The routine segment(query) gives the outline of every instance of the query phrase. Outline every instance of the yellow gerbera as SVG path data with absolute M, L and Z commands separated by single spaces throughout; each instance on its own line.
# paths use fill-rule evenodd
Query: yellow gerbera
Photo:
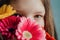
M 11 5 L 7 5 L 5 4 L 1 7 L 0 8 L 0 19 L 2 19 L 9 16 L 14 15 L 12 14 L 16 13 L 16 10 L 13 10 L 13 7 Z

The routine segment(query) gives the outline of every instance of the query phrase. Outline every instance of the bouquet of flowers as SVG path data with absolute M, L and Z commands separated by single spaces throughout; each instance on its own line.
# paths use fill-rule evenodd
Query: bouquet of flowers
M 3 40 L 10 40 L 8 39 L 13 40 L 14 40 L 14 38 L 17 40 L 56 40 L 48 34 L 45 30 L 34 21 L 33 21 L 29 18 L 22 17 L 18 16 L 13 16 L 14 13 L 16 13 L 16 11 L 12 9 L 14 8 L 10 5 L 2 5 L 4 6 L 0 7 L 0 33 L 2 34 Z

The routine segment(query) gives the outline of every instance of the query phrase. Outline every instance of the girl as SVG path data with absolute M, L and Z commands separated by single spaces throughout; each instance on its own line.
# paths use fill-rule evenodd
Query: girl
M 20 16 L 24 16 L 28 18 L 31 18 L 32 20 L 35 20 L 40 25 L 45 28 L 46 31 L 50 34 L 50 35 L 55 37 L 56 34 L 55 34 L 54 22 L 53 22 L 53 17 L 52 16 L 51 10 L 50 10 L 51 8 L 50 8 L 50 0 L 2 0 L 0 1 L 0 6 L 2 6 L 3 4 L 9 4 L 12 5 L 15 10 L 18 12 L 16 14 L 19 14 Z M 54 34 L 55 34 L 55 35 Z

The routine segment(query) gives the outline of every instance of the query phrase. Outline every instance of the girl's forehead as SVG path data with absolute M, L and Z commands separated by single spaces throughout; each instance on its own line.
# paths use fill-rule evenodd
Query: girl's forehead
M 43 4 L 41 0 L 20 0 L 14 5 L 16 6 L 14 6 L 16 10 L 23 11 L 28 12 L 26 13 L 31 12 L 37 12 L 35 11 L 45 12 L 45 10 Z

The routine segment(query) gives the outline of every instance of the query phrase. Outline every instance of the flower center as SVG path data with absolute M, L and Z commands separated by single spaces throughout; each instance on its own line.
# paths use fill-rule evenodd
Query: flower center
M 13 33 L 15 30 L 16 29 L 11 28 L 10 27 L 9 32 Z
M 32 38 L 32 34 L 30 32 L 26 31 L 23 32 L 23 37 L 27 39 L 31 39 Z

